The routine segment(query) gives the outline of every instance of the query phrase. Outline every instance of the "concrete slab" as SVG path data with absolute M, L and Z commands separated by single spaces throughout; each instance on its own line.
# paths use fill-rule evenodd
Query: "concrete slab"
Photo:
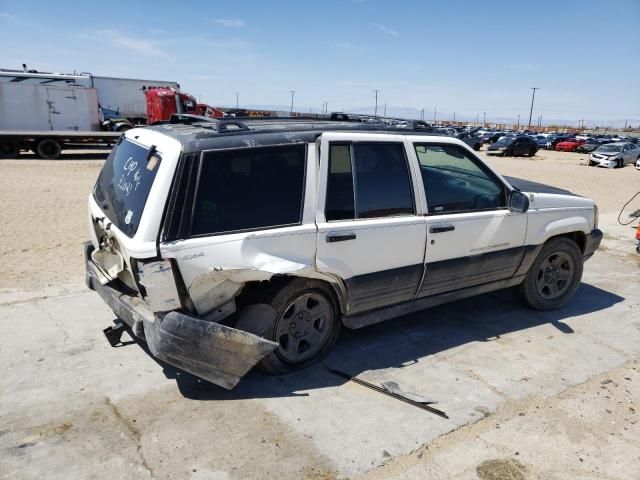
M 361 474 L 437 440 L 443 435 L 507 409 L 514 402 L 553 396 L 637 357 L 640 316 L 637 267 L 618 256 L 598 255 L 586 265 L 585 283 L 570 306 L 557 312 L 536 313 L 522 308 L 508 292 L 500 292 L 435 308 L 358 331 L 344 333 L 326 364 L 374 383 L 394 380 L 405 390 L 435 399 L 451 420 L 446 420 L 334 376 L 322 364 L 281 378 L 252 373 L 230 393 L 151 358 L 140 343 L 111 349 L 100 332 L 113 321 L 113 315 L 92 291 L 0 305 L 0 330 L 11 333 L 0 338 L 0 362 L 4 367 L 0 382 L 0 478 L 201 478 L 340 478 Z M 494 446 L 495 438 L 486 434 L 479 443 L 468 443 L 479 460 L 506 455 L 506 446 Z M 444 456 L 427 467 L 432 478 L 446 478 L 453 471 L 471 479 L 477 473 L 467 465 L 455 471 Z M 619 442 L 634 442 L 635 429 Z M 636 281 L 620 285 L 619 277 Z

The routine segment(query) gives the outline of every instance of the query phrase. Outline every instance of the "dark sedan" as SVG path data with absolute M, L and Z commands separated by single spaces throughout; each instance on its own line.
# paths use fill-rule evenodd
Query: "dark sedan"
M 455 136 L 461 140 L 472 148 L 477 151 L 481 149 L 482 143 L 481 139 L 477 137 L 470 133 L 463 132 Z
M 487 154 L 489 155 L 512 156 L 534 156 L 538 149 L 538 146 L 535 140 L 527 136 L 521 136 L 517 137 L 502 137 L 492 145 L 488 147 Z

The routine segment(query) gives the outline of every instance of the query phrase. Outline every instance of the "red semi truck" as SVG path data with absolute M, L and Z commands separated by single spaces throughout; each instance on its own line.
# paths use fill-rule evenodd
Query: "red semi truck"
M 169 120 L 172 114 L 182 113 L 205 116 L 213 118 L 222 118 L 225 114 L 220 110 L 205 104 L 197 103 L 195 97 L 185 92 L 181 92 L 171 88 L 159 87 L 146 89 L 145 93 L 147 104 L 147 124 L 153 124 Z

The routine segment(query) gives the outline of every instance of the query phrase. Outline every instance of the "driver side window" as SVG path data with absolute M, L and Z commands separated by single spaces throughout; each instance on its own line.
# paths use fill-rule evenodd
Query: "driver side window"
M 478 163 L 463 149 L 455 145 L 433 144 L 415 144 L 414 146 L 418 159 L 426 196 L 429 214 L 438 214 L 504 208 L 506 204 L 505 188 L 488 170 Z

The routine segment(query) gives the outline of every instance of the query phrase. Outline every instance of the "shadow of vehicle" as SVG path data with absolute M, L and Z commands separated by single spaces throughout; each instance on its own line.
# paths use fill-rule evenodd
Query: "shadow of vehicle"
M 86 149 L 78 150 L 64 150 L 58 159 L 52 160 L 45 160 L 49 162 L 58 162 L 68 160 L 106 160 L 110 152 L 110 148 L 91 149 L 87 147 Z M 20 160 L 24 161 L 39 160 L 43 160 L 34 153 L 27 151 L 22 151 L 18 157 L 14 158 L 0 158 L 0 161 L 5 160 Z
M 569 304 L 560 310 L 543 312 L 526 309 L 506 290 L 494 292 L 428 309 L 358 330 L 343 330 L 334 348 L 323 363 L 285 375 L 277 376 L 265 375 L 255 369 L 245 376 L 234 390 L 228 391 L 156 359 L 153 359 L 163 367 L 166 378 L 175 379 L 180 392 L 187 398 L 201 400 L 232 400 L 252 398 L 270 398 L 308 395 L 304 391 L 344 384 L 346 380 L 329 372 L 326 366 L 340 370 L 354 376 L 369 370 L 407 367 L 426 357 L 457 347 L 475 342 L 487 342 L 495 340 L 506 334 L 550 323 L 562 333 L 570 335 L 575 332 L 563 320 L 569 318 L 603 310 L 625 299 L 621 297 L 588 284 L 582 284 Z M 135 341 L 150 355 L 144 341 Z

